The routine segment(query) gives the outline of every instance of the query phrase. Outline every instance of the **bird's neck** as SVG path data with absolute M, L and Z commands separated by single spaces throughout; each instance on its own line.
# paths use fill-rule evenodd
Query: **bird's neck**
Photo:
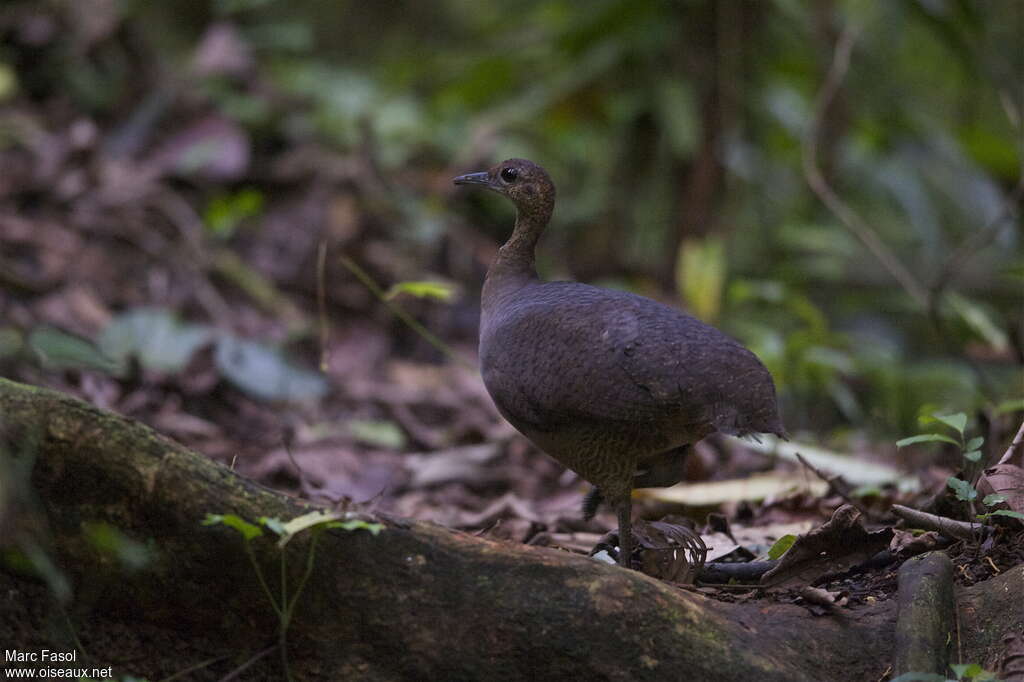
M 517 211 L 516 223 L 511 236 L 499 250 L 496 258 L 489 269 L 484 284 L 482 294 L 482 307 L 485 315 L 497 306 L 498 302 L 510 294 L 528 284 L 539 280 L 535 266 L 535 247 L 540 235 L 547 223 L 550 216 L 536 216 Z

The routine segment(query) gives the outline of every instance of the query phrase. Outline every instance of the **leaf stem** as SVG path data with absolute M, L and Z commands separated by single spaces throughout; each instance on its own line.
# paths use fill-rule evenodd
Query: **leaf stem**
M 362 268 L 342 253 L 339 257 L 340 262 L 394 315 L 449 359 L 472 370 L 476 371 L 478 367 L 456 354 L 452 347 L 434 334 L 414 318 L 399 304 L 387 298 L 386 294 L 377 282 Z

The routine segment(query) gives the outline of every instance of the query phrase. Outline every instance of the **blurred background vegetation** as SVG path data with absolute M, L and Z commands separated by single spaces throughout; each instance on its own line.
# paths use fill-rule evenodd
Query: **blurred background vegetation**
M 180 288 L 154 281 L 152 264 L 167 257 L 166 242 L 188 242 L 187 256 L 243 292 L 263 318 L 229 322 L 250 332 L 265 330 L 315 357 L 317 244 L 327 243 L 330 316 L 340 321 L 367 318 L 387 327 L 392 353 L 440 362 L 443 358 L 398 322 L 333 257 L 344 252 L 383 284 L 437 279 L 462 292 L 454 301 L 408 298 L 406 307 L 455 347 L 472 347 L 482 273 L 511 224 L 510 208 L 497 199 L 455 193 L 449 178 L 513 156 L 530 158 L 547 167 L 560 190 L 557 210 L 538 257 L 542 275 L 626 288 L 680 305 L 738 337 L 756 351 L 777 378 L 788 428 L 846 445 L 852 435 L 888 440 L 916 431 L 918 414 L 946 410 L 974 412 L 985 419 L 1022 406 L 1024 260 L 1020 216 L 1024 91 L 1024 3 L 959 0 L 844 1 L 666 0 L 373 1 L 343 0 L 218 0 L 156 3 L 139 0 L 7 0 L 0 9 L 0 237 L 6 233 L 4 317 L 23 327 L 40 319 L 15 313 L 38 274 L 15 268 L 26 224 L 54 223 L 114 253 L 133 241 L 138 248 L 109 274 L 110 291 L 100 296 L 114 307 L 164 305 L 195 321 L 222 324 L 233 307 L 199 286 Z M 823 92 L 835 54 L 850 47 L 849 69 L 832 72 L 833 97 Z M 841 204 L 838 215 L 807 182 L 820 169 L 821 187 Z M 301 313 L 275 295 L 280 289 L 302 294 Z

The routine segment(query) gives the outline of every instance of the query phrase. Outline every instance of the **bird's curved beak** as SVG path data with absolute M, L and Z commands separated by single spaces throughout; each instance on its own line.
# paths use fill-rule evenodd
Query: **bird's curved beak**
M 453 179 L 454 184 L 459 185 L 475 185 L 490 186 L 491 182 L 489 174 L 486 172 L 476 172 L 459 176 Z

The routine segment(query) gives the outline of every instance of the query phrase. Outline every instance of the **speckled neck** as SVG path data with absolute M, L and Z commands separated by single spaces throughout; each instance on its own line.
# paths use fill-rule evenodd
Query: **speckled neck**
M 550 209 L 542 211 L 526 211 L 518 208 L 515 226 L 511 235 L 505 244 L 499 249 L 497 257 L 489 269 L 482 289 L 482 307 L 485 315 L 489 314 L 502 298 L 532 282 L 539 281 L 535 266 L 535 250 L 538 239 L 549 221 L 551 213 Z

